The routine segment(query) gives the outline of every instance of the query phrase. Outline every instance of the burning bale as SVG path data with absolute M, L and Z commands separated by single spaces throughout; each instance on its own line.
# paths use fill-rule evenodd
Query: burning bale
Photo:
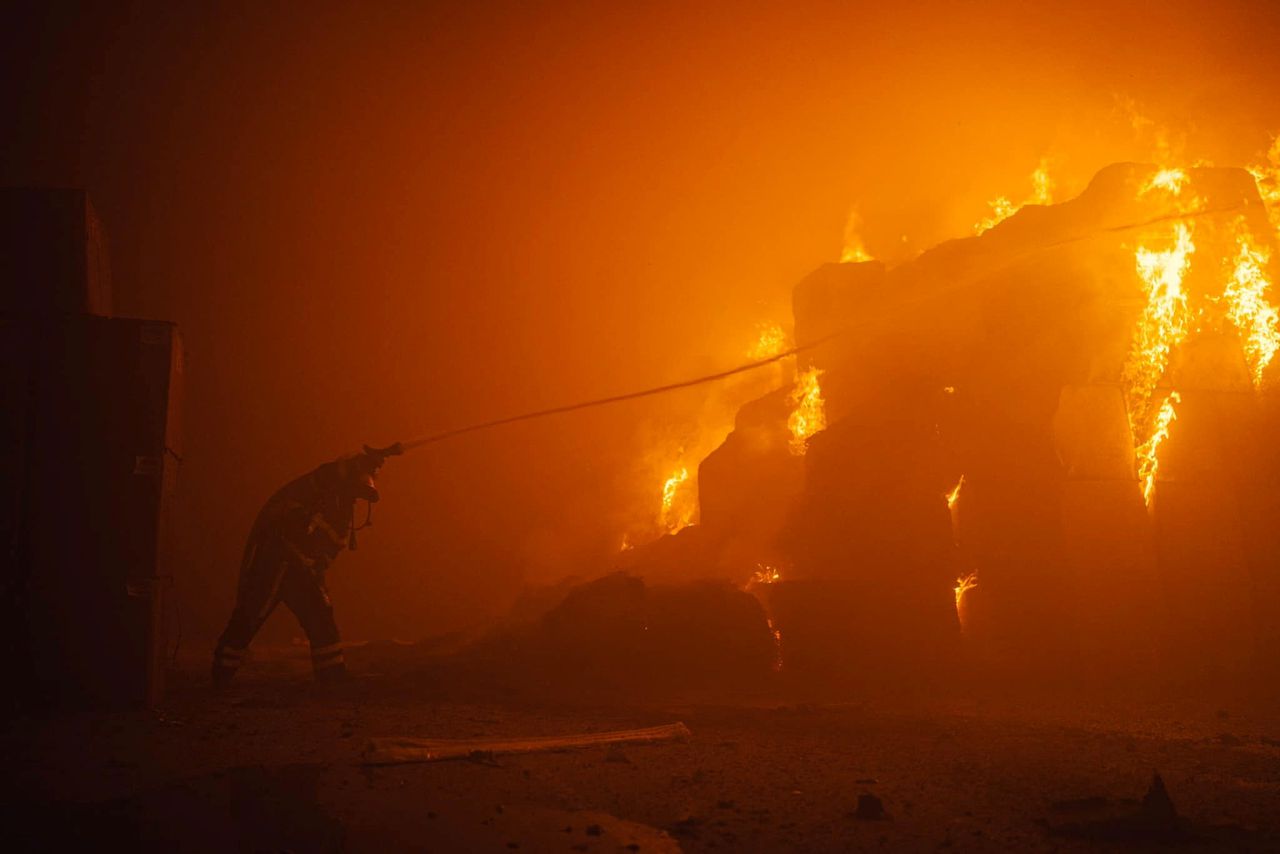
M 926 669 L 959 645 L 955 613 L 963 600 L 968 644 L 988 665 L 1004 671 L 1134 674 L 1171 660 L 1195 663 L 1200 674 L 1239 672 L 1256 658 L 1280 596 L 1275 569 L 1276 457 L 1266 438 L 1276 435 L 1268 368 L 1280 344 L 1280 320 L 1271 301 L 1273 232 L 1253 176 L 1238 168 L 1178 169 L 1122 163 L 1100 171 L 1080 197 L 1055 205 L 1029 204 L 980 228 L 980 236 L 945 243 L 892 270 L 875 261 L 825 265 L 795 286 L 796 340 L 824 342 L 798 357 L 795 383 L 745 407 L 729 439 L 708 457 L 699 473 L 708 539 L 742 574 L 753 561 L 788 567 L 767 595 L 791 665 Z M 809 400 L 821 402 L 821 428 L 805 408 Z M 781 449 L 783 440 L 803 467 L 788 466 Z
M 1273 519 L 1280 510 L 1280 460 L 1270 448 L 1279 417 L 1268 369 L 1280 347 L 1280 314 L 1271 301 L 1273 227 L 1254 176 L 1245 170 L 1119 164 L 1102 169 L 1079 197 L 1053 205 L 1046 175 L 1025 205 L 997 204 L 973 237 L 947 242 L 892 270 L 858 250 L 811 273 L 793 289 L 794 329 L 803 346 L 775 389 L 740 407 L 728 437 L 695 467 L 688 453 L 663 483 L 657 538 L 625 542 L 615 565 L 655 581 L 715 578 L 754 591 L 767 606 L 769 627 L 789 669 L 915 675 L 949 670 L 963 648 L 993 673 L 1130 677 L 1175 661 L 1199 676 L 1240 675 L 1280 645 L 1272 617 L 1280 606 Z M 770 325 L 751 354 L 781 356 L 786 334 Z

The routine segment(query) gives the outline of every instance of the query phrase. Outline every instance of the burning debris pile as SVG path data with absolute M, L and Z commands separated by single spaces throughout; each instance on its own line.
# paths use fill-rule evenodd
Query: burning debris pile
M 1136 673 L 1176 659 L 1184 673 L 1242 673 L 1278 647 L 1274 616 L 1280 612 L 1280 452 L 1280 402 L 1269 381 L 1280 335 L 1272 285 L 1278 200 L 1275 161 L 1255 170 L 1118 164 L 1102 170 L 1076 199 L 1046 206 L 1053 185 L 1038 171 L 1030 204 L 1000 206 L 969 238 L 947 242 L 892 270 L 860 251 L 809 274 L 793 291 L 795 341 L 829 341 L 800 355 L 784 386 L 741 407 L 729 436 L 694 469 L 686 460 L 663 494 L 693 489 L 699 505 L 659 540 L 622 552 L 619 565 L 643 575 L 721 578 L 752 586 L 765 604 L 789 667 L 872 673 L 946 669 L 964 652 L 996 670 L 1027 672 L 1084 665 L 1091 672 Z

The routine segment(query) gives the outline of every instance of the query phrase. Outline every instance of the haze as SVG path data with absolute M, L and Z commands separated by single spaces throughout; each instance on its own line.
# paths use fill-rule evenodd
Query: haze
M 1063 199 L 1109 162 L 1173 157 L 1235 166 L 1255 159 L 1280 124 L 1280 32 L 1269 4 L 953 4 L 709 6 L 478 3 L 405 8 L 316 5 L 306 14 L 243 3 L 192 10 L 147 3 L 117 14 L 47 11 L 39 27 L 6 33 L 6 114 L 21 117 L 6 136 L 5 183 L 87 187 L 110 234 L 117 315 L 175 319 L 188 349 L 179 593 L 187 637 L 211 637 L 230 608 L 243 539 L 262 501 L 282 482 L 344 452 L 509 414 L 668 382 L 741 363 L 760 323 L 790 324 L 790 287 L 818 264 L 839 259 L 847 214 L 856 205 L 868 251 L 891 263 L 971 230 L 994 196 L 1028 194 L 1030 174 L 1045 157 Z M 708 392 L 696 391 L 479 434 L 391 461 L 373 527 L 329 579 L 348 636 L 417 638 L 464 627 L 504 608 L 524 584 L 592 570 L 613 552 L 638 496 L 660 489 L 640 464 L 656 439 L 695 424 Z M 290 618 L 277 615 L 273 632 L 296 633 Z

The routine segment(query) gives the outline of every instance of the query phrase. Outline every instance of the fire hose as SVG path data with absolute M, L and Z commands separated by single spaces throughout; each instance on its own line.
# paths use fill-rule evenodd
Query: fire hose
M 380 448 L 364 446 L 364 452 L 382 458 L 399 455 L 416 448 L 470 433 L 530 420 L 647 397 L 718 381 L 739 374 L 755 370 L 817 347 L 844 334 L 848 331 L 842 329 L 810 342 L 796 346 L 771 356 L 714 373 L 636 391 L 547 408 L 458 427 Z
M 547 408 L 458 427 L 379 448 L 364 446 L 364 452 L 381 458 L 400 455 L 410 450 L 456 437 L 505 425 L 638 399 L 714 382 L 739 374 L 749 372 L 823 345 L 868 324 L 864 321 L 832 332 L 815 340 L 798 345 L 772 356 L 743 364 L 733 368 L 681 381 L 630 392 Z M 1071 236 L 1058 241 L 1035 247 L 1031 251 L 1040 251 L 1088 239 L 1098 232 L 1120 232 L 1138 229 L 1169 221 L 1192 219 L 1229 212 L 1247 207 L 1248 202 L 1233 205 L 1162 215 L 1145 221 L 1097 228 L 1088 233 Z M 963 281 L 951 282 L 947 289 L 954 289 L 964 285 Z M 898 305 L 899 310 L 910 307 L 911 301 Z

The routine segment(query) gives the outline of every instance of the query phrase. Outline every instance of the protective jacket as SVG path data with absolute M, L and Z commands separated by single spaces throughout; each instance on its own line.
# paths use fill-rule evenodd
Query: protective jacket
M 242 568 L 252 561 L 254 549 L 266 538 L 280 537 L 294 558 L 305 567 L 322 572 L 350 542 L 354 532 L 355 497 L 344 476 L 345 459 L 328 463 L 285 485 L 268 500 L 258 515 L 248 541 Z

